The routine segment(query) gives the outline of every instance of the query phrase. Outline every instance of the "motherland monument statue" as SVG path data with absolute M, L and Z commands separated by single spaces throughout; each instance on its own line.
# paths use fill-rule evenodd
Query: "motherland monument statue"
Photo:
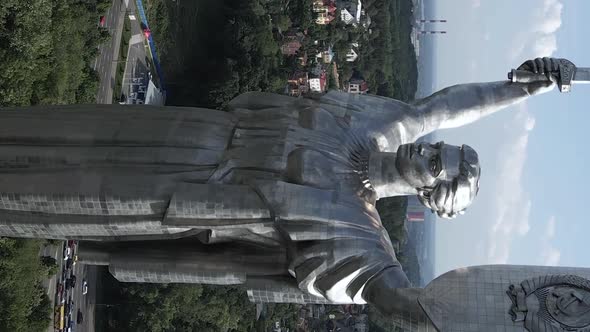
M 374 205 L 382 197 L 416 195 L 423 204 L 443 218 L 453 218 L 469 206 L 478 192 L 481 171 L 476 151 L 467 145 L 414 143 L 420 138 L 438 129 L 462 126 L 537 94 L 569 86 L 575 66 L 565 59 L 541 58 L 525 62 L 508 81 L 454 85 L 411 104 L 379 96 L 355 95 L 334 91 L 317 98 L 299 98 L 260 92 L 244 93 L 230 102 L 228 112 L 201 108 L 105 105 L 72 105 L 4 109 L 0 111 L 0 236 L 80 239 L 79 259 L 89 264 L 106 265 L 119 281 L 245 285 L 252 301 L 315 303 L 370 303 L 383 312 L 392 312 L 391 302 L 401 290 L 410 287 Z

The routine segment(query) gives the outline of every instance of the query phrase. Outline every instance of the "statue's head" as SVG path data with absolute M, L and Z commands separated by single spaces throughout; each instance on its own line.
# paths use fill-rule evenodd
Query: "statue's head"
M 441 141 L 435 144 L 421 143 L 404 144 L 399 147 L 396 156 L 396 167 L 401 177 L 411 186 L 417 190 L 419 200 L 426 206 L 443 218 L 452 218 L 461 213 L 470 205 L 477 194 L 479 189 L 479 180 L 481 172 L 477 152 L 467 145 L 457 146 L 445 144 Z

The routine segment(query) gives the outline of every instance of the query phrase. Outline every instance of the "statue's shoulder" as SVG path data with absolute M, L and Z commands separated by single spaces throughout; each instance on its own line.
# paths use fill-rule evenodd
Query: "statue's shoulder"
M 290 96 L 277 94 L 275 93 L 252 91 L 254 92 L 247 92 L 240 95 L 231 100 L 228 104 L 228 108 L 231 110 L 242 109 L 251 109 L 249 110 L 283 107 L 290 105 L 296 102 L 298 98 Z
M 331 104 L 357 111 L 372 111 L 370 112 L 395 109 L 401 109 L 411 107 L 410 105 L 401 101 L 392 98 L 381 96 L 365 94 L 353 94 L 341 91 L 332 90 L 322 96 L 318 100 L 323 104 Z

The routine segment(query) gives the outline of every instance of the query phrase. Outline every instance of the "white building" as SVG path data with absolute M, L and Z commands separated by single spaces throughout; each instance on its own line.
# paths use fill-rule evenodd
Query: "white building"
M 344 8 L 340 10 L 341 15 L 341 19 L 344 23 L 348 25 L 353 23 L 355 19 L 355 16 L 354 16 L 350 13 L 348 9 Z
M 334 53 L 330 45 L 327 50 L 322 51 L 317 54 L 316 55 L 317 58 L 321 58 L 324 63 L 328 64 L 332 62 L 334 55 Z
M 355 0 L 346 1 L 341 7 L 340 12 L 341 20 L 347 25 L 351 24 L 356 25 L 360 23 L 361 19 L 362 9 L 362 5 L 361 0 L 353 1 Z
M 316 92 L 322 92 L 322 88 L 321 79 L 319 78 L 312 78 L 307 82 L 309 82 L 309 86 L 311 91 Z
M 346 61 L 349 62 L 354 62 L 358 57 L 358 55 L 352 47 L 347 53 L 346 56 Z
M 164 106 L 165 102 L 165 95 L 162 90 L 158 89 L 152 81 L 153 80 L 150 80 L 148 86 L 145 99 L 145 104 L 151 105 Z

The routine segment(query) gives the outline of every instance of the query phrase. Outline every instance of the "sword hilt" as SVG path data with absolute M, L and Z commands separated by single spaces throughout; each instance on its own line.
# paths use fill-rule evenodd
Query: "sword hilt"
M 560 92 L 569 92 L 571 89 L 571 85 L 575 71 L 575 65 L 570 61 L 566 59 L 559 59 L 560 63 L 558 79 L 557 84 Z M 544 74 L 534 73 L 529 71 L 523 70 L 512 69 L 512 71 L 508 73 L 508 78 L 511 82 L 528 83 L 543 81 L 550 81 L 548 74 Z
M 525 83 L 529 83 L 541 81 L 550 81 L 547 75 L 543 74 L 535 73 L 525 70 L 512 69 L 508 74 L 508 79 L 512 82 Z

